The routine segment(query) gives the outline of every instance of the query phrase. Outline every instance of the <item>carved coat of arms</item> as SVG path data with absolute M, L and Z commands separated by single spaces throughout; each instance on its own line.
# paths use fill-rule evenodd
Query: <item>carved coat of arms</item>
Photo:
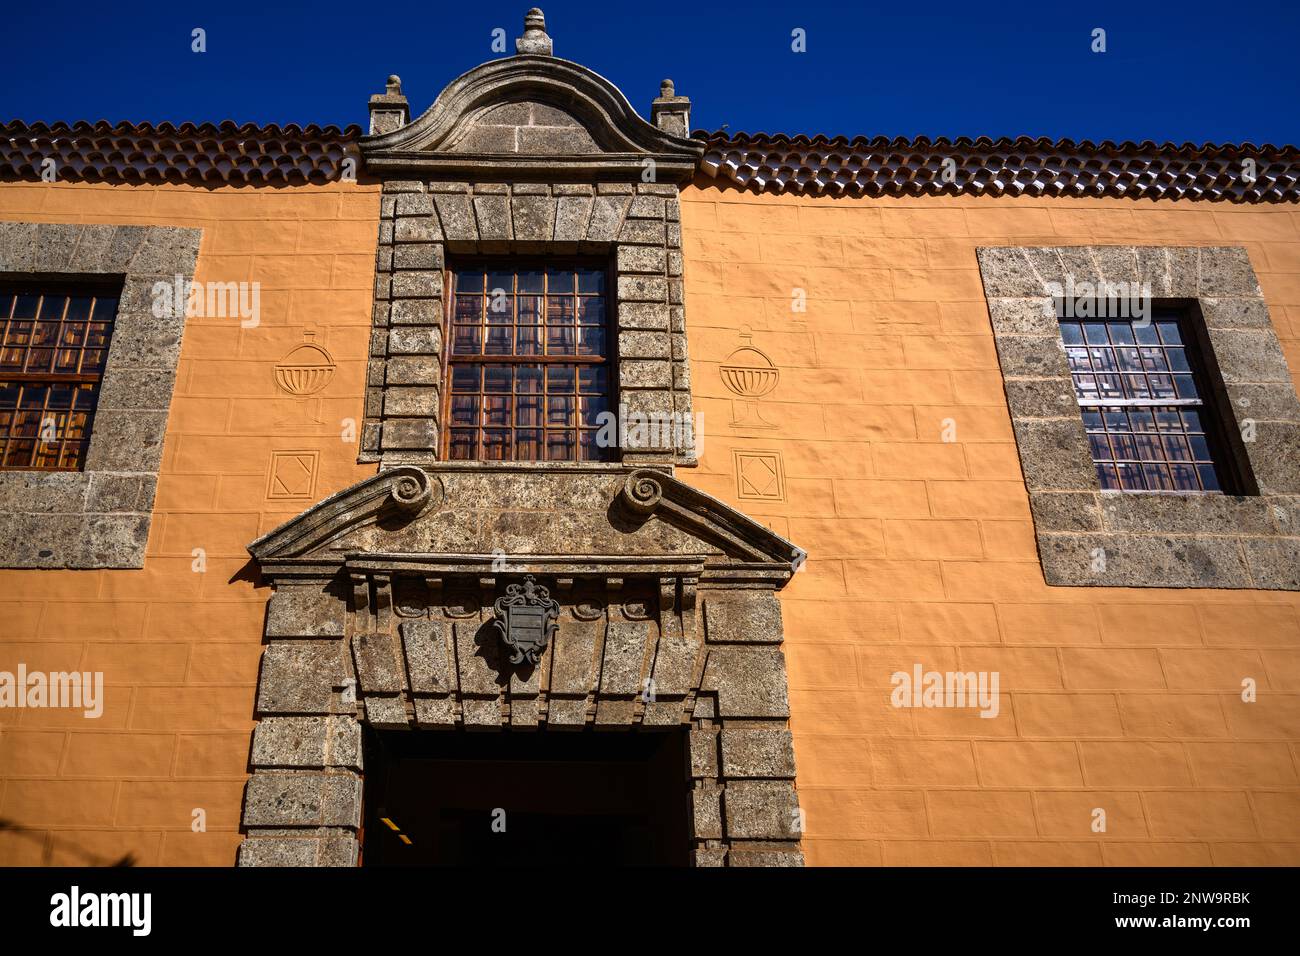
M 503 641 L 512 650 L 511 663 L 518 664 L 525 660 L 535 665 L 558 627 L 559 604 L 551 598 L 547 588 L 536 584 L 532 575 L 528 575 L 522 583 L 508 585 L 504 596 L 498 598 L 494 604 L 495 617 L 492 623 Z

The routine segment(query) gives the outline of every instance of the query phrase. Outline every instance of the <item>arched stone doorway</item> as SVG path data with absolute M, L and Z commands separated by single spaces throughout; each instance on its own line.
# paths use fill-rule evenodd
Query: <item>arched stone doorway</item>
M 249 547 L 274 589 L 268 609 L 250 780 L 246 797 L 240 865 L 356 865 L 362 813 L 362 724 L 384 731 L 546 733 L 586 728 L 633 733 L 680 727 L 689 737 L 690 857 L 696 865 L 785 865 L 802 863 L 779 605 L 774 592 L 789 579 L 802 555 L 790 542 L 663 470 L 604 464 L 465 466 L 396 466 L 331 497 Z M 494 623 L 511 586 L 547 589 L 555 626 L 533 661 L 512 652 Z

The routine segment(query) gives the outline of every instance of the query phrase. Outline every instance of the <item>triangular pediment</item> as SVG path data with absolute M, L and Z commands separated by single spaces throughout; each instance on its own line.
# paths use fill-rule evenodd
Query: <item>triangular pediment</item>
M 621 91 L 607 79 L 576 63 L 550 56 L 521 55 L 481 64 L 450 83 L 422 116 L 394 131 L 362 138 L 361 147 L 368 168 L 378 172 L 444 173 L 497 171 L 519 176 L 542 170 L 553 176 L 641 176 L 649 159 L 654 161 L 656 178 L 666 181 L 690 175 L 703 152 L 703 143 L 664 132 L 638 115 Z
M 464 468 L 451 464 L 387 469 L 324 500 L 248 546 L 265 571 L 292 573 L 294 568 L 337 566 L 359 558 L 380 559 L 403 565 L 487 567 L 494 563 L 541 569 L 564 566 L 579 576 L 585 568 L 645 568 L 693 565 L 713 570 L 750 571 L 781 582 L 794 572 L 804 555 L 795 545 L 725 503 L 659 470 L 586 466 L 547 468 Z

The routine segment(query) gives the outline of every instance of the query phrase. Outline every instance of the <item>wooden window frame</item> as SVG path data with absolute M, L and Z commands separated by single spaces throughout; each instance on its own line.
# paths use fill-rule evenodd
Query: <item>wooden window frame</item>
M 93 389 L 88 408 L 75 410 L 84 412 L 86 417 L 80 438 L 68 439 L 61 432 L 56 439 L 60 462 L 67 457 L 64 447 L 75 442 L 80 446 L 73 466 L 37 464 L 35 460 L 25 465 L 6 464 L 12 434 L 7 429 L 0 437 L 0 472 L 13 473 L 31 472 L 52 473 L 85 471 L 100 396 L 109 362 L 109 355 L 120 309 L 121 285 L 106 281 L 71 281 L 53 277 L 48 283 L 37 279 L 28 281 L 14 280 L 0 282 L 0 299 L 21 296 L 36 296 L 41 300 L 33 323 L 47 321 L 42 313 L 46 297 L 74 298 L 113 299 L 114 304 L 102 350 L 104 354 L 98 372 L 86 372 L 79 369 L 75 372 L 9 372 L 0 368 L 0 382 L 13 383 L 20 386 L 91 385 Z M 0 316 L 0 349 L 4 348 L 9 324 L 16 320 L 7 312 Z M 65 325 L 67 303 L 58 320 L 60 330 Z M 93 306 L 87 321 L 100 321 Z M 75 349 L 84 354 L 88 347 L 84 341 Z M 23 348 L 27 354 L 34 349 L 30 343 Z M 54 345 L 55 352 L 68 346 Z M 71 414 L 75 409 L 55 410 Z M 22 411 L 20 407 L 13 410 L 15 415 Z
M 617 274 L 609 257 L 542 256 L 469 256 L 449 261 L 445 264 L 443 279 L 446 292 L 443 311 L 444 345 L 441 365 L 443 386 L 440 401 L 440 430 L 437 453 L 442 461 L 468 461 L 476 463 L 520 464 L 613 463 L 620 461 L 621 450 L 617 442 L 606 449 L 603 457 L 596 459 L 576 457 L 563 459 L 535 458 L 486 458 L 452 459 L 451 452 L 452 369 L 457 365 L 543 365 L 597 366 L 606 368 L 606 400 L 608 409 L 615 414 L 618 407 L 617 306 Z M 604 304 L 605 349 L 602 357 L 578 355 L 478 355 L 453 358 L 454 313 L 456 296 L 455 273 L 469 268 L 508 271 L 514 274 L 532 269 L 543 271 L 556 268 L 599 271 L 604 274 L 604 291 L 601 297 Z M 574 442 L 575 455 L 580 449 L 580 442 Z M 545 436 L 546 427 L 544 423 L 539 428 Z M 510 425 L 511 434 L 516 426 Z

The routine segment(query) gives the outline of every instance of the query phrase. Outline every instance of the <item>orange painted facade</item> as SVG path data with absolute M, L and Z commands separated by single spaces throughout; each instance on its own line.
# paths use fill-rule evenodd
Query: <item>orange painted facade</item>
M 701 465 L 678 476 L 773 527 L 810 554 L 782 595 L 799 798 L 808 820 L 803 846 L 811 865 L 1300 864 L 1300 597 L 1291 591 L 1053 588 L 1044 584 L 975 250 L 982 245 L 1239 245 L 1247 248 L 1292 371 L 1300 369 L 1300 213 L 1292 206 L 1013 198 L 811 199 L 691 185 L 681 192 L 688 334 L 695 405 L 705 424 Z M 370 325 L 380 187 L 215 188 L 2 183 L 0 219 L 202 227 L 197 281 L 261 283 L 260 325 L 203 317 L 187 322 L 144 570 L 0 571 L 0 670 L 103 670 L 108 698 L 98 721 L 61 709 L 0 711 L 0 818 L 25 829 L 0 831 L 0 865 L 81 864 L 133 855 L 139 864 L 228 866 L 235 862 L 268 589 L 260 588 L 244 547 L 260 534 L 375 470 L 356 463 Z M 919 662 L 927 669 L 999 671 L 1001 720 L 982 720 L 975 711 L 891 707 L 890 674 Z M 295 399 L 275 386 L 275 367 L 308 339 L 332 357 L 333 376 L 321 392 Z M 780 373 L 775 389 L 741 408 L 718 370 L 745 343 L 763 352 Z M 1257 680 L 1258 700 L 1241 700 L 1242 678 Z M 1094 809 L 1106 810 L 1107 832 L 1092 832 Z M 193 810 L 206 811 L 206 833 L 192 830 Z

